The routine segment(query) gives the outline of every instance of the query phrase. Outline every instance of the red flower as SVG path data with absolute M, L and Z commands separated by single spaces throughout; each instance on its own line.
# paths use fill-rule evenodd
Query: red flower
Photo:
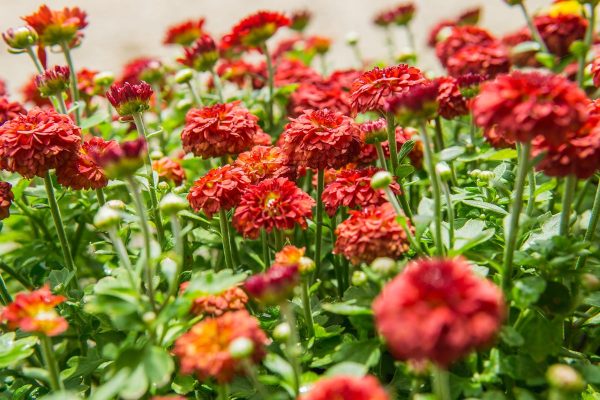
M 38 33 L 41 43 L 48 46 L 57 45 L 62 43 L 66 43 L 72 46 L 76 45 L 83 35 L 80 31 L 87 26 L 87 14 L 77 7 L 71 8 L 66 7 L 61 10 L 51 10 L 47 5 L 41 5 L 37 12 L 21 18 Z
M 8 218 L 10 214 L 10 207 L 14 199 L 14 195 L 11 190 L 12 186 L 10 183 L 4 181 L 0 181 L 0 220 Z
M 187 374 L 195 373 L 201 381 L 211 378 L 222 384 L 231 381 L 236 374 L 243 374 L 244 369 L 242 363 L 231 356 L 229 347 L 236 339 L 243 338 L 251 340 L 255 346 L 249 359 L 256 363 L 260 362 L 266 354 L 265 347 L 269 341 L 259 325 L 259 321 L 244 310 L 229 312 L 214 318 L 207 318 L 196 324 L 189 331 L 178 338 L 175 343 L 173 351 L 180 361 L 180 369 L 182 373 Z
M 491 144 L 495 148 L 499 149 L 504 148 L 512 148 L 515 146 L 516 140 L 511 136 L 504 135 L 497 130 L 496 127 L 485 128 L 483 134 L 487 142 Z
M 593 82 L 596 87 L 600 87 L 600 58 L 595 58 L 591 65 L 591 74 L 593 78 Z
M 350 211 L 350 217 L 338 225 L 335 232 L 337 237 L 333 254 L 341 254 L 355 265 L 372 262 L 375 258 L 382 257 L 398 258 L 409 250 L 409 244 L 407 235 L 396 219 L 397 215 L 390 203 L 385 203 L 379 206 L 371 206 L 358 211 Z
M 449 74 L 455 77 L 468 74 L 475 74 L 486 75 L 492 78 L 500 74 L 508 73 L 510 69 L 510 62 L 508 53 L 502 44 L 487 44 L 485 45 L 469 45 L 462 48 L 447 59 L 446 66 Z
M 216 71 L 220 78 L 234 83 L 241 87 L 251 80 L 255 69 L 253 65 L 241 59 L 233 60 L 221 59 L 217 66 Z
M 564 57 L 570 54 L 570 47 L 572 43 L 578 40 L 583 40 L 586 32 L 588 23 L 586 19 L 578 15 L 572 14 L 560 14 L 555 16 L 547 15 L 542 15 L 534 17 L 534 23 L 549 51 L 559 57 Z
M 570 134 L 580 128 L 586 122 L 588 101 L 584 92 L 565 78 L 557 75 L 545 74 L 534 72 L 528 73 L 514 72 L 509 75 L 498 76 L 494 81 L 487 82 L 482 85 L 480 93 L 474 100 L 472 105 L 475 122 L 486 129 L 496 128 L 498 134 L 505 136 L 509 142 L 515 140 L 523 142 L 531 140 L 538 135 L 543 135 L 550 145 L 557 145 L 565 141 Z
M 139 57 L 128 62 L 123 68 L 123 69 L 120 81 L 122 83 L 128 82 L 134 84 L 138 83 L 140 81 L 144 81 L 152 83 L 159 82 L 162 78 L 162 63 L 157 59 L 149 57 Z
M 363 377 L 347 376 L 339 375 L 319 380 L 308 392 L 300 397 L 300 400 L 389 400 L 390 398 L 375 377 L 368 375 Z
M 275 70 L 274 79 L 275 86 L 279 87 L 292 84 L 305 83 L 307 84 L 317 82 L 321 80 L 321 76 L 313 69 L 307 66 L 302 61 L 283 58 L 278 63 Z M 264 63 L 257 67 L 254 73 L 262 77 L 264 79 L 253 81 L 253 85 L 256 90 L 264 86 L 266 82 L 267 73 L 266 64 Z
M 461 258 L 453 259 L 423 259 L 410 263 L 403 272 L 386 285 L 374 302 L 373 307 L 377 329 L 385 339 L 391 352 L 398 360 L 431 361 L 443 367 L 447 367 L 473 350 L 481 348 L 489 344 L 500 329 L 504 314 L 504 305 L 501 291 L 492 283 L 475 275 L 467 261 Z
M 410 89 L 404 92 L 397 94 L 385 100 L 384 108 L 386 112 L 395 115 L 397 120 L 401 123 L 409 123 L 415 120 L 427 120 L 432 119 L 437 116 L 438 108 L 438 103 L 439 83 L 436 81 L 425 81 L 425 82 L 411 87 Z
M 68 89 L 70 81 L 70 70 L 68 66 L 55 66 L 52 68 L 47 70 L 43 73 L 36 76 L 35 80 L 37 88 L 41 95 L 45 97 L 53 96 L 62 93 Z
M 386 27 L 392 24 L 400 25 L 400 26 L 408 24 L 412 19 L 416 11 L 416 7 L 414 3 L 410 2 L 408 3 L 400 4 L 390 9 L 383 11 L 376 15 L 374 19 L 374 24 L 381 26 Z
M 106 141 L 99 137 L 91 137 L 84 141 L 78 152 L 77 156 L 57 168 L 57 179 L 60 184 L 75 190 L 99 189 L 107 186 L 108 180 L 102 168 L 98 165 L 96 161 L 99 155 L 112 147 L 118 147 L 117 141 Z
M 168 157 L 163 157 L 159 159 L 152 162 L 152 169 L 157 172 L 159 177 L 165 180 L 169 180 L 173 181 L 175 185 L 180 186 L 185 179 L 185 172 L 180 163 L 173 159 Z
M 355 159 L 360 150 L 360 129 L 353 119 L 335 111 L 324 109 L 322 110 L 309 110 L 299 117 L 291 120 L 286 126 L 283 135 L 283 150 L 293 164 L 310 168 L 320 169 L 331 168 L 340 168 Z
M 93 96 L 99 94 L 97 91 L 96 85 L 94 81 L 95 76 L 98 74 L 98 71 L 85 68 L 81 68 L 77 73 L 78 89 L 81 96 L 88 100 Z
M 331 46 L 332 42 L 330 38 L 322 36 L 314 35 L 307 38 L 305 46 L 306 46 L 305 51 L 309 52 L 312 50 L 318 54 L 324 54 L 328 52 Z
M 37 88 L 36 81 L 36 75 L 31 76 L 21 88 L 21 92 L 23 96 L 24 102 L 31 103 L 38 107 L 45 108 L 52 107 L 52 104 L 49 98 L 41 96 L 41 95 Z
M 306 249 L 304 247 L 300 248 L 290 245 L 285 245 L 280 251 L 275 254 L 275 261 L 272 268 L 279 267 L 297 266 L 298 270 L 302 274 L 313 271 L 314 261 L 307 257 L 305 257 L 305 253 Z
M 423 161 L 423 145 L 418 136 L 418 132 L 412 128 L 407 128 L 397 127 L 395 132 L 397 149 L 401 149 L 402 145 L 409 140 L 414 140 L 415 144 L 412 150 L 409 152 L 408 156 L 413 166 L 417 169 L 421 169 Z M 363 143 L 361 148 L 361 152 L 359 156 L 359 160 L 361 164 L 368 164 L 378 159 L 375 146 L 365 141 L 367 137 L 363 136 Z M 381 143 L 386 158 L 390 157 L 388 140 Z
M 428 38 L 427 43 L 429 47 L 435 48 L 438 43 L 442 41 L 440 37 L 442 32 L 446 30 L 450 30 L 457 26 L 457 22 L 453 20 L 443 20 L 434 25 L 428 34 Z
M 167 30 L 162 44 L 176 44 L 184 46 L 187 46 L 191 44 L 203 34 L 203 28 L 205 21 L 204 17 L 197 20 L 189 20 L 170 26 Z
M 136 83 L 125 82 L 112 84 L 106 94 L 106 97 L 121 116 L 127 116 L 144 112 L 150 108 L 150 99 L 153 93 L 152 87 L 147 83 L 143 81 Z
M 296 117 L 302 114 L 305 110 L 312 109 L 322 109 L 327 108 L 334 111 L 337 111 L 343 114 L 349 114 L 351 110 L 350 103 L 350 99 L 348 93 L 342 89 L 339 85 L 329 80 L 325 80 L 318 82 L 302 83 L 290 97 L 288 107 L 290 117 Z
M 442 77 L 435 80 L 439 83 L 438 90 L 438 94 L 437 99 L 439 107 L 438 110 L 439 115 L 446 119 L 453 119 L 460 116 L 467 115 L 469 112 L 467 101 L 461 92 L 458 80 L 452 77 Z
M 57 313 L 55 307 L 65 301 L 66 297 L 52 295 L 48 286 L 46 285 L 40 289 L 27 293 L 21 293 L 17 294 L 13 302 L 11 303 L 1 311 L 0 319 L 8 324 L 8 327 L 13 330 L 18 328 L 26 332 L 31 332 L 42 333 L 48 336 L 57 336 L 64 332 L 68 327 L 67 321 Z
M 248 177 L 252 183 L 257 183 L 266 179 L 284 177 L 289 177 L 291 173 L 287 158 L 280 148 L 276 146 L 265 146 L 259 145 L 253 147 L 251 150 L 240 154 L 233 165 L 240 167 Z
M 310 21 L 312 17 L 312 13 L 308 10 L 294 10 L 290 15 L 290 29 L 295 31 L 302 32 L 306 27 Z
M 497 44 L 497 40 L 485 29 L 474 26 L 457 26 L 452 28 L 450 35 L 436 45 L 436 54 L 442 65 L 446 66 L 448 59 L 460 50 L 469 45 L 475 45 L 488 46 Z
M 343 170 L 338 173 L 334 181 L 328 184 L 325 188 L 323 194 L 323 201 L 327 212 L 329 216 L 333 216 L 340 207 L 346 207 L 351 209 L 368 207 L 372 205 L 379 206 L 387 201 L 383 190 L 376 190 L 371 187 L 371 177 L 379 170 L 370 166 L 370 168 L 360 169 Z M 393 182 L 390 187 L 395 193 L 399 193 L 400 189 L 397 183 Z
M 245 291 L 256 300 L 264 304 L 271 305 L 275 305 L 280 303 L 289 297 L 292 293 L 294 288 L 300 281 L 299 269 L 298 265 L 274 265 L 265 272 L 251 276 L 244 284 Z
M 535 56 L 537 52 L 535 50 L 529 51 L 523 51 L 519 52 L 513 51 L 513 48 L 522 43 L 529 42 L 533 40 L 528 28 L 523 28 L 515 32 L 508 34 L 502 37 L 502 42 L 509 50 L 510 58 L 513 65 L 520 67 L 536 67 L 540 65 Z
M 217 294 L 206 295 L 202 294 L 195 298 L 191 308 L 191 312 L 196 315 L 203 315 L 217 317 L 222 315 L 227 312 L 242 310 L 244 310 L 247 302 L 248 302 L 248 296 L 240 287 L 234 286 L 221 293 Z M 180 291 L 183 292 L 187 289 L 189 282 L 185 282 L 180 285 Z
M 267 41 L 270 37 L 274 35 L 279 28 L 291 25 L 291 22 L 285 15 L 276 12 L 260 11 L 243 19 L 232 28 L 232 32 L 228 36 L 228 42 L 230 46 L 243 46 L 249 48 L 254 48 L 259 47 Z
M 256 146 L 271 146 L 272 142 L 272 139 L 270 135 L 261 130 L 259 130 L 253 139 L 253 144 Z
M 197 212 L 202 211 L 210 218 L 216 213 L 222 210 L 228 210 L 234 207 L 239 203 L 241 196 L 245 191 L 249 185 L 250 181 L 241 168 L 234 167 L 230 165 L 224 165 L 222 167 L 210 170 L 206 175 L 195 181 L 188 194 L 187 198 L 192 208 Z
M 44 177 L 49 170 L 58 167 L 76 155 L 81 143 L 81 129 L 75 125 L 69 117 L 50 110 L 35 108 L 26 113 L 18 116 L 0 126 L 0 169 L 16 172 L 27 178 L 31 178 L 35 176 Z
M 219 57 L 216 45 L 212 37 L 207 34 L 203 34 L 190 46 L 184 48 L 184 55 L 176 60 L 180 63 L 198 71 L 210 71 L 216 63 Z
M 331 74 L 327 79 L 328 82 L 334 83 L 338 85 L 341 89 L 347 92 L 350 92 L 353 82 L 361 76 L 363 72 L 355 69 L 347 69 L 343 70 L 334 70 Z
M 20 103 L 16 102 L 12 102 L 6 97 L 0 97 L 0 126 L 7 121 L 12 119 L 20 115 L 28 113 L 25 109 Z
M 103 170 L 106 176 L 113 179 L 131 176 L 140 168 L 144 165 L 144 158 L 147 153 L 147 144 L 144 137 L 140 137 L 131 141 L 126 141 L 119 143 L 110 142 L 105 146 L 96 146 L 93 151 L 87 153 Z
M 395 94 L 405 92 L 409 87 L 424 82 L 425 78 L 422 72 L 418 69 L 405 64 L 401 64 L 396 66 L 387 67 L 383 69 L 376 67 L 372 70 L 364 73 L 354 81 L 350 92 L 353 112 L 382 111 L 385 99 L 390 97 Z
M 237 101 L 231 103 L 217 104 L 199 109 L 191 109 L 186 116 L 186 123 L 181 135 L 184 150 L 202 158 L 219 157 L 227 155 L 240 153 L 250 148 L 253 144 L 254 137 L 260 130 L 257 117 L 253 115 Z
M 246 189 L 233 216 L 233 225 L 238 232 L 242 233 L 245 237 L 258 238 L 261 228 L 269 232 L 275 229 L 282 231 L 292 229 L 296 224 L 305 230 L 307 226 L 306 219 L 312 217 L 312 207 L 316 204 L 310 196 L 297 187 L 295 183 L 285 178 L 274 178 L 265 180 Z

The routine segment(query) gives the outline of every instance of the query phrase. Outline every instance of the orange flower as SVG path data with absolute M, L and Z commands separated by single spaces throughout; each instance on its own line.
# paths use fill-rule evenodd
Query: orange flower
M 196 324 L 187 332 L 176 340 L 173 352 L 179 358 L 181 372 L 185 374 L 195 373 L 201 381 L 211 378 L 222 384 L 231 381 L 236 374 L 243 374 L 243 365 L 231 356 L 229 349 L 230 344 L 236 339 L 245 338 L 253 341 L 254 347 L 250 360 L 256 363 L 260 362 L 265 356 L 265 347 L 268 343 L 268 339 L 260 327 L 257 319 L 253 317 L 246 310 L 230 312 L 214 318 L 207 318 Z
M 0 126 L 0 169 L 16 172 L 27 178 L 31 178 L 35 176 L 44 177 L 49 170 L 57 167 L 66 162 L 77 154 L 81 143 L 81 129 L 73 123 L 68 116 L 59 114 L 52 110 L 44 110 L 35 107 L 26 114 L 18 116 Z
M 234 163 L 235 166 L 242 168 L 252 183 L 257 183 L 266 179 L 271 178 L 288 177 L 291 173 L 290 167 L 287 164 L 287 158 L 280 148 L 276 146 L 254 146 L 251 150 L 240 154 Z
M 304 230 L 307 226 L 306 219 L 312 217 L 312 208 L 315 203 L 311 197 L 286 178 L 275 178 L 265 180 L 248 188 L 241 198 L 239 205 L 236 209 L 233 218 L 233 227 L 246 237 L 257 238 L 262 228 L 271 233 L 272 229 L 285 230 L 292 229 L 297 224 Z
M 41 43 L 48 46 L 57 45 L 65 43 L 72 47 L 78 44 L 79 40 L 84 36 L 81 32 L 87 25 L 87 14 L 78 7 L 70 8 L 65 7 L 61 10 L 52 10 L 46 5 L 41 5 L 37 12 L 21 18 L 38 33 Z
M 389 400 L 390 398 L 375 377 L 370 375 L 362 377 L 348 376 L 341 375 L 319 380 L 308 392 L 300 397 L 300 400 Z
M 11 190 L 12 186 L 10 183 L 4 181 L 0 181 L 0 220 L 2 220 L 9 217 L 10 213 L 10 207 L 14 199 L 14 195 Z
M 275 254 L 275 261 L 271 268 L 278 267 L 285 267 L 296 266 L 301 274 L 305 274 L 314 270 L 315 264 L 313 260 L 305 256 L 306 247 L 299 248 L 292 245 L 285 245 L 280 251 Z
M 335 232 L 337 237 L 333 254 L 341 254 L 355 265 L 372 262 L 375 258 L 382 257 L 398 258 L 409 250 L 409 244 L 407 234 L 397 221 L 395 211 L 390 203 L 385 203 L 379 206 L 371 206 L 359 211 L 350 211 L 350 217 L 338 225 Z
M 94 79 L 98 72 L 98 71 L 85 68 L 81 68 L 77 73 L 78 89 L 81 96 L 88 100 L 93 96 L 98 94 Z
M 108 183 L 108 179 L 104 173 L 103 169 L 97 164 L 96 160 L 98 156 L 109 148 L 118 146 L 117 141 L 106 141 L 99 137 L 91 137 L 84 141 L 76 157 L 57 168 L 57 181 L 62 185 L 77 190 L 97 189 L 105 187 Z
M 276 12 L 260 11 L 243 19 L 233 27 L 231 33 L 227 35 L 229 46 L 243 46 L 247 48 L 255 48 L 259 47 L 267 41 L 270 37 L 274 35 L 279 28 L 291 25 L 291 22 L 285 15 Z
M 169 27 L 166 32 L 165 37 L 163 40 L 163 44 L 176 44 L 184 46 L 187 46 L 191 44 L 203 34 L 203 28 L 205 21 L 204 17 L 197 20 L 190 20 L 179 23 Z
M 55 336 L 64 332 L 68 327 L 67 321 L 57 313 L 55 307 L 67 300 L 64 296 L 56 296 L 51 293 L 49 288 L 46 284 L 42 288 L 29 293 L 21 293 L 16 296 L 13 302 L 3 309 L 1 313 L 1 319 L 7 322 L 10 329 L 20 329 L 27 332 L 31 332 L 42 333 L 48 336 Z
M 181 185 L 185 178 L 185 172 L 180 163 L 173 159 L 168 157 L 163 157 L 158 160 L 154 160 L 152 163 L 152 169 L 156 171 L 159 177 L 165 180 L 172 180 L 177 186 Z
M 219 294 L 201 295 L 195 298 L 192 305 L 191 312 L 196 315 L 220 316 L 227 312 L 232 311 L 244 310 L 245 306 L 248 301 L 248 295 L 240 288 L 236 286 L 230 288 Z M 182 292 L 186 290 L 190 282 L 185 282 L 180 285 L 180 289 Z
M 25 109 L 20 103 L 16 102 L 12 102 L 6 97 L 0 97 L 0 126 L 5 122 L 18 116 L 19 115 L 28 113 Z

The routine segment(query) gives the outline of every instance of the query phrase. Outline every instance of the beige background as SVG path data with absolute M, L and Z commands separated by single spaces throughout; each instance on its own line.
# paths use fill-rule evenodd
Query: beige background
M 128 59 L 142 55 L 151 55 L 166 58 L 176 55 L 178 50 L 161 46 L 164 30 L 169 25 L 189 18 L 203 16 L 207 19 L 207 30 L 217 37 L 227 32 L 232 25 L 247 14 L 260 9 L 269 9 L 283 11 L 305 8 L 313 9 L 314 19 L 307 31 L 332 37 L 335 41 L 328 62 L 336 67 L 353 66 L 352 54 L 343 41 L 348 31 L 357 31 L 361 39 L 360 45 L 365 56 L 369 58 L 383 57 L 387 55 L 381 30 L 372 25 L 371 20 L 377 11 L 398 3 L 390 0 L 152 0 L 85 0 L 73 1 L 51 0 L 0 0 L 0 30 L 21 25 L 20 16 L 33 12 L 41 4 L 46 3 L 52 8 L 66 6 L 79 6 L 88 13 L 89 21 L 82 46 L 74 51 L 76 69 L 84 66 L 100 70 L 111 70 L 118 73 L 122 64 Z M 515 29 L 525 24 L 517 9 L 506 6 L 502 0 L 417 0 L 418 12 L 413 26 L 418 44 L 422 47 L 421 67 L 437 69 L 437 64 L 430 50 L 425 49 L 425 38 L 432 25 L 444 18 L 453 18 L 467 8 L 479 5 L 484 6 L 483 25 L 498 35 Z M 0 45 L 0 76 L 8 81 L 13 93 L 34 70 L 27 56 L 7 54 L 4 41 Z M 527 0 L 532 10 L 550 4 L 552 0 Z M 397 32 L 396 42 L 400 45 L 406 42 L 402 32 Z M 62 59 L 55 54 L 50 63 L 63 63 Z

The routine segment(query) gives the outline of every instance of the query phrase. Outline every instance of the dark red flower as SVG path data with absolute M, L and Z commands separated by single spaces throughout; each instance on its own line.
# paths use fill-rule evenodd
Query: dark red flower
M 343 70 L 337 70 L 333 71 L 327 79 L 328 82 L 334 83 L 338 85 L 341 89 L 347 92 L 350 92 L 353 82 L 361 76 L 363 72 L 359 70 L 355 69 L 345 69 Z
M 52 110 L 43 110 L 35 107 L 27 113 L 19 115 L 0 126 L 0 169 L 16 172 L 27 178 L 31 178 L 35 176 L 44 177 L 49 170 L 58 167 L 76 155 L 81 143 L 81 129 L 73 123 L 68 116 L 59 114 Z
M 453 119 L 460 116 L 467 115 L 469 112 L 467 101 L 461 92 L 458 80 L 452 77 L 442 77 L 435 80 L 439 83 L 438 90 L 438 94 L 437 99 L 439 108 L 438 109 L 439 115 L 446 119 Z
M 24 102 L 31 103 L 36 106 L 42 108 L 48 108 L 53 106 L 49 98 L 41 96 L 41 95 L 37 88 L 36 79 L 36 75 L 31 76 L 21 88 L 21 92 L 23 96 Z
M 4 181 L 0 181 L 0 220 L 8 218 L 10 214 L 10 207 L 14 199 L 14 195 L 11 189 L 12 185 L 9 183 Z
M 204 17 L 199 19 L 186 21 L 170 26 L 167 30 L 162 44 L 176 44 L 184 46 L 188 46 L 198 39 L 204 33 L 203 29 L 205 21 Z
M 317 82 L 321 80 L 321 76 L 313 69 L 309 67 L 299 60 L 293 60 L 284 58 L 276 66 L 274 77 L 274 82 L 276 87 L 286 86 L 292 84 Z M 266 64 L 263 63 L 255 72 L 263 76 L 265 80 L 261 81 L 259 85 L 255 85 L 255 88 L 260 88 L 265 84 L 267 75 Z
M 452 259 L 423 259 L 410 263 L 403 272 L 386 285 L 374 302 L 373 307 L 377 329 L 384 338 L 392 354 L 398 359 L 420 362 L 431 361 L 442 367 L 447 367 L 472 351 L 487 346 L 500 330 L 504 315 L 504 304 L 501 290 L 490 282 L 475 275 L 467 261 L 461 258 Z
M 350 211 L 350 217 L 338 225 L 335 232 L 337 237 L 333 254 L 341 254 L 353 264 L 357 265 L 361 263 L 371 263 L 375 258 L 382 257 L 399 258 L 409 250 L 409 242 L 406 232 L 397 221 L 397 216 L 391 204 L 385 203 L 378 206 L 370 206 L 358 211 Z
M 286 265 L 288 266 L 275 265 L 267 270 L 266 272 L 254 275 L 247 279 L 244 285 L 244 290 L 252 297 L 261 303 L 269 305 L 275 305 L 287 299 L 292 294 L 294 287 L 300 282 L 300 277 L 298 265 Z
M 252 183 L 257 183 L 269 178 L 290 177 L 291 171 L 288 165 L 288 159 L 280 147 L 274 146 L 268 146 L 256 145 L 249 151 L 240 154 L 233 165 L 241 167 Z
M 178 186 L 182 184 L 185 179 L 185 172 L 180 163 L 172 158 L 167 157 L 163 157 L 159 159 L 152 162 L 152 169 L 157 172 L 159 178 L 169 181 L 173 181 L 174 184 Z
M 143 81 L 136 83 L 125 82 L 112 84 L 106 94 L 106 96 L 119 115 L 126 116 L 142 113 L 150 108 L 150 99 L 153 93 L 152 87 L 147 83 Z
M 451 29 L 450 34 L 436 45 L 436 54 L 442 65 L 446 66 L 448 59 L 460 50 L 469 45 L 475 45 L 488 46 L 497 44 L 499 42 L 486 30 L 476 26 L 456 26 Z
M 292 229 L 297 225 L 306 230 L 307 224 L 306 219 L 312 217 L 312 208 L 315 204 L 314 200 L 291 181 L 285 178 L 273 178 L 264 180 L 258 184 L 248 187 L 242 196 L 233 216 L 233 227 L 245 237 L 256 239 L 259 235 L 261 229 L 270 232 L 275 229 L 282 231 Z
M 376 15 L 374 19 L 374 24 L 381 26 L 386 27 L 392 24 L 401 25 L 405 25 L 409 23 L 412 19 L 416 11 L 416 7 L 414 3 L 409 2 L 407 3 L 400 4 L 392 8 L 383 11 Z
M 195 181 L 191 188 L 187 198 L 192 208 L 197 212 L 202 211 L 210 218 L 216 213 L 222 210 L 226 211 L 238 205 L 241 197 L 248 187 L 250 183 L 249 179 L 240 168 L 229 165 L 224 165 L 222 167 L 210 170 L 206 175 Z
M 591 65 L 591 73 L 593 80 L 593 82 L 596 87 L 600 87 L 600 58 L 595 58 Z
M 82 144 L 76 156 L 57 168 L 57 181 L 62 185 L 77 190 L 98 189 L 104 187 L 108 184 L 108 180 L 103 170 L 97 162 L 98 156 L 112 147 L 118 147 L 118 143 L 114 140 L 106 141 L 99 137 L 88 137 Z
M 507 142 L 516 141 L 526 142 L 538 135 L 544 136 L 546 141 L 552 145 L 558 145 L 566 141 L 571 132 L 577 131 L 585 122 L 587 118 L 588 99 L 584 92 L 565 78 L 561 76 L 536 72 L 525 73 L 519 72 L 514 72 L 509 75 L 501 75 L 494 80 L 483 84 L 479 95 L 474 99 L 472 106 L 475 122 L 480 126 L 487 130 L 495 128 L 497 133 L 505 137 Z
M 93 96 L 99 94 L 94 81 L 95 76 L 98 74 L 98 71 L 85 68 L 81 68 L 77 73 L 78 89 L 80 94 L 84 99 L 89 100 Z
M 177 59 L 178 62 L 191 68 L 198 71 L 211 71 L 213 67 L 216 63 L 219 57 L 216 45 L 212 37 L 207 34 L 202 34 L 192 45 L 184 48 L 184 55 Z
M 193 299 L 193 303 L 191 308 L 191 312 L 196 315 L 203 315 L 215 317 L 220 316 L 227 312 L 242 310 L 244 310 L 248 301 L 248 296 L 240 287 L 234 286 L 218 294 L 209 294 L 211 295 L 201 294 Z M 187 289 L 189 282 L 185 282 L 180 285 L 180 291 L 183 292 Z
M 309 10 L 303 9 L 305 10 L 296 10 L 290 13 L 290 29 L 300 32 L 304 31 L 304 30 L 312 18 L 312 14 Z
M 499 149 L 504 148 L 512 148 L 515 146 L 516 140 L 511 136 L 504 135 L 495 128 L 497 127 L 490 127 L 492 128 L 487 128 L 483 130 L 483 135 L 487 142 L 491 144 L 495 148 Z
M 305 110 L 314 109 L 322 109 L 327 108 L 334 111 L 337 111 L 343 114 L 349 114 L 351 110 L 350 103 L 350 97 L 347 92 L 342 89 L 338 84 L 330 80 L 325 80 L 318 82 L 302 83 L 290 97 L 288 107 L 290 117 L 296 117 L 302 114 Z
M 357 156 L 360 150 L 360 129 L 353 119 L 335 111 L 325 109 L 321 110 L 309 110 L 299 117 L 291 120 L 286 126 L 283 135 L 283 151 L 294 165 L 317 169 L 333 168 L 337 169 L 353 161 Z
M 95 146 L 90 148 L 89 156 L 101 167 L 107 177 L 113 179 L 131 176 L 140 168 L 144 165 L 144 160 L 147 155 L 147 143 L 144 137 L 141 136 L 134 140 L 117 143 L 110 141 L 102 145 L 97 142 Z
M 362 377 L 337 375 L 332 377 L 321 379 L 305 394 L 300 397 L 300 400 L 389 400 L 390 398 L 375 377 L 369 375 Z
M 127 82 L 134 84 L 138 83 L 139 81 L 143 81 L 151 83 L 155 83 L 161 81 L 163 77 L 162 64 L 158 59 L 149 57 L 138 57 L 128 62 L 123 68 L 120 80 L 121 84 Z
M 572 14 L 561 14 L 557 15 L 542 15 L 534 17 L 534 23 L 549 51 L 559 57 L 564 57 L 570 54 L 570 47 L 572 43 L 578 40 L 583 40 L 588 24 L 586 19 L 578 15 Z
M 61 10 L 52 10 L 46 5 L 42 5 L 35 13 L 21 18 L 38 33 L 41 43 L 48 46 L 57 45 L 65 43 L 73 46 L 77 44 L 82 36 L 81 30 L 87 26 L 87 14 L 78 7 L 70 8 L 65 7 Z
M 476 74 L 488 76 L 492 78 L 500 74 L 508 73 L 511 65 L 508 53 L 503 45 L 499 44 L 487 44 L 483 45 L 469 45 L 462 48 L 449 57 L 446 62 L 446 69 L 451 76 L 457 77 L 468 74 Z
M 400 124 L 409 123 L 415 120 L 428 120 L 433 118 L 437 115 L 438 109 L 438 103 L 439 83 L 436 81 L 427 81 L 413 86 L 404 92 L 399 93 L 387 99 L 384 104 L 384 109 L 387 113 L 395 115 Z
M 0 78 L 0 97 L 3 97 L 8 96 L 8 91 L 7 86 L 5 80 L 4 80 Z
M 369 167 L 371 168 L 342 170 L 338 173 L 333 181 L 326 186 L 323 192 L 323 201 L 326 211 L 329 216 L 333 216 L 340 207 L 346 207 L 350 209 L 363 208 L 373 205 L 377 206 L 387 202 L 385 194 L 383 190 L 376 190 L 371 187 L 371 178 L 380 169 Z M 399 193 L 400 189 L 397 183 L 393 182 L 390 186 L 391 190 L 395 193 Z
M 256 146 L 271 146 L 272 142 L 272 139 L 270 135 L 261 130 L 259 130 L 253 139 L 253 144 Z
M 257 48 L 264 44 L 270 37 L 274 35 L 279 28 L 289 26 L 292 22 L 284 15 L 278 12 L 260 11 L 243 19 L 234 26 L 231 32 L 228 36 L 228 42 L 230 46 L 242 46 L 248 48 Z
M 429 47 L 435 48 L 438 43 L 442 41 L 441 34 L 442 32 L 449 31 L 451 32 L 453 28 L 457 26 L 456 21 L 452 20 L 442 20 L 435 25 L 430 31 L 428 35 L 428 39 L 427 43 Z
M 254 137 L 260 130 L 257 117 L 241 106 L 239 101 L 230 103 L 218 104 L 198 109 L 194 108 L 187 112 L 185 126 L 181 134 L 183 149 L 187 152 L 191 152 L 195 155 L 203 158 L 218 157 L 240 153 L 250 148 L 253 144 Z
M 405 64 L 401 64 L 396 66 L 388 67 L 381 69 L 377 67 L 363 74 L 353 82 L 350 94 L 351 98 L 353 112 L 383 111 L 384 101 L 395 94 L 405 92 L 409 87 L 424 82 L 425 78 L 422 72 L 418 69 Z
M 217 65 L 216 71 L 220 78 L 234 83 L 241 87 L 250 82 L 254 73 L 256 68 L 251 64 L 241 59 L 230 60 L 226 59 L 221 59 Z
M 0 96 L 0 126 L 7 121 L 16 117 L 19 115 L 28 113 L 25 109 L 20 103 L 16 102 L 12 102 L 6 97 Z
M 52 68 L 48 69 L 43 73 L 36 76 L 35 80 L 37 88 L 41 95 L 45 97 L 54 96 L 60 94 L 68 89 L 70 81 L 70 70 L 68 66 L 55 66 Z

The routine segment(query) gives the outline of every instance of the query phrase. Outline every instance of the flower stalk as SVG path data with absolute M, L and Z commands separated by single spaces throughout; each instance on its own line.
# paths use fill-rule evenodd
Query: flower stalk
M 299 395 L 300 381 L 301 370 L 300 363 L 298 359 L 299 343 L 299 337 L 296 325 L 296 319 L 290 305 L 286 302 L 282 302 L 280 305 L 280 309 L 285 321 L 290 326 L 290 333 L 285 348 L 288 361 L 292 367 L 293 373 L 293 388 L 295 397 Z
M 219 216 L 220 232 L 222 237 L 224 256 L 226 267 L 229 269 L 233 269 L 233 260 L 230 246 L 230 242 L 227 215 L 225 210 L 221 209 L 219 212 Z
M 69 271 L 77 272 L 76 269 L 71 252 L 62 220 L 61 214 L 55 195 L 51 177 L 49 171 L 44 178 L 45 187 L 52 217 L 62 250 L 65 265 Z
M 564 185 L 564 191 L 562 201 L 562 206 L 560 220 L 559 231 L 559 235 L 564 236 L 568 236 L 569 232 L 570 219 L 573 200 L 574 196 L 577 186 L 577 177 L 574 175 L 569 175 L 566 179 Z
M 274 69 L 271 56 L 268 50 L 266 43 L 262 43 L 261 49 L 265 57 L 267 68 L 268 99 L 267 100 L 266 109 L 268 125 L 270 130 L 273 130 L 274 126 L 274 114 L 273 116 L 274 108 Z
M 584 237 L 584 241 L 589 243 L 594 239 L 594 235 L 597 227 L 600 215 L 600 181 L 599 183 L 596 192 L 593 205 L 591 214 L 587 228 Z M 575 269 L 580 269 L 584 267 L 587 260 L 587 256 L 582 255 L 577 260 Z
M 65 57 L 68 66 L 70 70 L 70 82 L 71 80 L 70 89 L 71 93 L 73 102 L 75 106 L 74 112 L 77 125 L 81 125 L 81 114 L 79 104 L 80 97 L 78 87 L 77 74 L 74 68 L 74 65 L 68 43 L 64 42 L 60 44 L 60 46 Z
M 317 279 L 321 270 L 321 258 L 322 242 L 323 220 L 323 204 L 324 176 L 324 169 L 319 169 L 317 173 L 317 190 L 316 197 L 317 195 L 316 211 L 315 215 L 316 219 L 315 258 L 315 270 L 314 279 Z
M 305 321 L 306 326 L 307 330 L 307 336 L 309 339 L 314 337 L 315 332 L 314 329 L 314 322 L 312 314 L 312 309 L 310 301 L 309 279 L 302 279 L 301 290 L 302 301 Z
M 41 345 L 43 359 L 47 369 L 48 373 L 50 386 L 53 391 L 59 391 L 64 389 L 63 383 L 59 375 L 59 368 L 56 360 L 54 356 L 54 351 L 52 347 L 51 339 L 45 334 L 39 334 Z
M 424 156 L 427 167 L 429 173 L 432 190 L 432 195 L 434 203 L 434 229 L 433 236 L 436 249 L 436 255 L 440 256 L 444 256 L 444 249 L 442 237 L 442 221 L 441 198 L 441 192 L 439 179 L 436 171 L 433 150 L 425 122 L 421 123 L 421 138 L 423 142 L 424 152 Z
M 437 400 L 452 400 L 449 382 L 449 375 L 448 371 L 438 366 L 434 366 L 432 370 L 432 384 Z

